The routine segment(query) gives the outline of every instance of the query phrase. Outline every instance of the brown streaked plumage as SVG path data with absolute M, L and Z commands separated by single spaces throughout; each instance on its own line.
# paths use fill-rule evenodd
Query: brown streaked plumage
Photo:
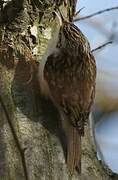
M 95 60 L 91 52 L 90 46 L 87 39 L 80 30 L 80 29 L 73 24 L 62 19 L 61 27 L 57 33 L 55 45 L 52 50 L 45 55 L 40 66 L 39 72 L 40 84 L 41 90 L 44 95 L 49 97 L 54 103 L 60 111 L 62 118 L 62 123 L 65 129 L 67 137 L 67 165 L 69 170 L 72 175 L 76 168 L 81 173 L 81 138 L 84 134 L 84 126 L 88 120 L 91 109 L 93 103 L 95 91 L 96 67 Z

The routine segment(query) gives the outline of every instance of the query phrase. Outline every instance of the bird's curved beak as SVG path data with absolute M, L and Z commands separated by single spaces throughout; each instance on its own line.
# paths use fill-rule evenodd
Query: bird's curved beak
M 55 10 L 53 11 L 57 17 L 59 21 L 60 26 L 62 26 L 63 22 L 63 20 L 62 16 L 60 16 Z

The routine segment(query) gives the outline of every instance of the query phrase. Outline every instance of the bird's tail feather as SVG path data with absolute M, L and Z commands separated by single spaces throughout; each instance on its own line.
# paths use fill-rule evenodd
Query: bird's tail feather
M 80 173 L 81 173 L 81 138 L 80 134 L 79 134 L 77 129 L 71 125 L 70 124 L 69 130 L 68 143 L 67 147 L 68 145 L 67 150 L 67 164 L 69 171 L 71 175 L 73 174 L 75 169 Z

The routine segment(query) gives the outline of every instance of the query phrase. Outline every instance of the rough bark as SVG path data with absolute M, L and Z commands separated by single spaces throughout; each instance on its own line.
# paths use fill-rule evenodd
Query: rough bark
M 57 3 L 56 1 L 52 0 L 49 1 L 45 0 L 13 0 L 6 3 L 5 7 L 3 7 L 1 2 L 0 21 L 0 76 L 0 100 L 0 179 L 3 180 L 54 180 L 63 180 L 74 179 L 72 180 L 82 179 L 93 180 L 97 179 L 99 180 L 114 179 L 103 168 L 96 158 L 96 154 L 90 139 L 90 134 L 87 128 L 85 138 L 83 138 L 82 157 L 82 173 L 81 177 L 76 174 L 71 178 L 67 170 L 62 145 L 62 136 L 63 132 L 61 130 L 58 112 L 56 110 L 50 102 L 41 98 L 37 77 L 37 68 L 42 55 L 44 52 L 48 42 L 56 28 L 56 23 L 52 13 L 53 8 L 61 6 L 63 12 L 68 11 L 70 3 L 66 6 L 63 5 L 63 0 Z

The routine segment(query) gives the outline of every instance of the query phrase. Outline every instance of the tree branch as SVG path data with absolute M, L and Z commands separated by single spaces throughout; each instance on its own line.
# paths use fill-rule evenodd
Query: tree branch
M 92 52 L 92 53 L 96 51 L 101 49 L 109 44 L 112 44 L 114 42 L 110 41 L 108 42 L 107 42 L 103 44 L 100 46 L 99 46 L 96 48 L 90 51 Z
M 87 16 L 82 17 L 78 18 L 76 18 L 75 17 L 74 22 L 87 19 L 95 16 L 103 13 L 106 12 L 114 10 L 117 10 L 118 8 L 118 6 L 110 8 L 108 8 L 97 12 L 89 15 Z

